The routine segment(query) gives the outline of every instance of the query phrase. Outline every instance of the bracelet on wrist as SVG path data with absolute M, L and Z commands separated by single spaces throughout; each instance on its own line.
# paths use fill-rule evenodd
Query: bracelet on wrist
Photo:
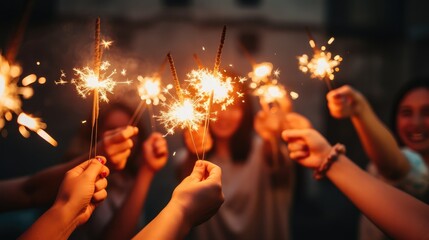
M 328 156 L 323 161 L 318 168 L 317 167 L 314 171 L 313 177 L 317 180 L 323 179 L 326 175 L 327 172 L 335 161 L 338 159 L 339 155 L 344 154 L 346 153 L 346 149 L 344 145 L 339 143 L 337 143 L 332 147 Z

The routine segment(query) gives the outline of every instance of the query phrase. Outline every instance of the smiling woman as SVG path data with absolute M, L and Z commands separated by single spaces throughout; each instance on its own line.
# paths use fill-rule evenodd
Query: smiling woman
M 329 109 L 332 116 L 336 118 L 345 118 L 350 117 L 366 153 L 371 161 L 368 167 L 369 173 L 402 190 L 424 201 L 429 203 L 429 173 L 428 168 L 429 162 L 429 79 L 418 79 L 410 82 L 402 89 L 394 103 L 393 126 L 397 136 L 397 140 L 379 119 L 366 99 L 362 94 L 349 86 L 345 86 L 329 92 L 327 96 Z M 361 221 L 360 234 L 360 239 L 384 239 L 384 234 L 364 216 Z

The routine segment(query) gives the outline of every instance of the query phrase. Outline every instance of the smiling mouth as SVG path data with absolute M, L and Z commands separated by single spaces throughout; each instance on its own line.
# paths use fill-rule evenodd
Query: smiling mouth
M 411 133 L 407 134 L 407 137 L 410 141 L 415 142 L 420 142 L 424 141 L 428 138 L 428 134 L 427 133 L 423 133 L 419 132 L 421 133 Z

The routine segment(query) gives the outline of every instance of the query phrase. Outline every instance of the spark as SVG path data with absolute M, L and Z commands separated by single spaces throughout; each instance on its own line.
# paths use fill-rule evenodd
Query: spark
M 201 69 L 197 70 L 192 70 L 187 76 L 186 82 L 189 82 L 189 86 L 193 88 L 197 92 L 196 94 L 205 96 L 209 98 L 213 91 L 213 103 L 220 104 L 223 110 L 229 105 L 233 103 L 235 99 L 231 95 L 234 89 L 233 84 L 235 83 L 231 77 L 224 77 L 220 72 L 216 71 L 211 71 L 207 69 Z
M 321 46 L 320 50 L 316 49 L 316 45 L 313 39 L 309 41 L 314 43 L 309 45 L 314 49 L 314 53 L 311 59 L 308 55 L 304 54 L 298 57 L 299 63 L 299 69 L 304 73 L 311 73 L 310 78 L 317 78 L 321 80 L 327 79 L 328 80 L 334 80 L 334 74 L 340 70 L 338 67 L 343 59 L 339 55 L 335 55 L 333 58 L 331 52 L 327 51 L 326 46 Z M 334 41 L 333 37 L 329 39 L 328 44 L 330 44 Z
M 99 44 L 105 48 L 105 49 L 109 49 L 113 42 L 114 41 L 110 41 L 102 40 L 101 44 Z
M 158 105 L 160 101 L 165 101 L 166 99 L 161 90 L 161 79 L 157 76 L 155 75 L 151 77 L 146 77 L 138 76 L 137 78 L 140 83 L 138 87 L 138 91 L 140 98 L 148 104 Z
M 197 130 L 200 125 L 205 117 L 204 112 L 197 110 L 195 102 L 190 99 L 185 98 L 182 102 L 176 100 L 170 105 L 164 104 L 168 109 L 165 111 L 160 111 L 160 116 L 157 117 L 161 124 L 163 124 L 166 130 L 167 130 L 167 134 L 174 134 L 176 128 L 182 128 L 180 129 L 188 128 L 192 130 Z

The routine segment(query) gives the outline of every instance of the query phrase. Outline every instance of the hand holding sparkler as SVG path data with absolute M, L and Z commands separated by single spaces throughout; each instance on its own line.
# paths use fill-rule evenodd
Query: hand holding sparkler
M 168 149 L 167 142 L 163 136 L 159 133 L 154 132 L 149 137 L 143 144 L 144 161 L 141 169 L 146 169 L 147 172 L 151 172 L 153 174 L 157 172 L 163 168 L 166 164 L 168 159 Z
M 335 118 L 346 118 L 355 116 L 360 114 L 366 109 L 370 108 L 369 104 L 365 98 L 362 94 L 351 87 L 347 85 L 334 90 L 331 90 L 326 96 L 328 102 L 328 106 L 331 115 Z
M 138 134 L 138 128 L 130 126 L 120 128 L 105 132 L 103 138 L 97 146 L 98 149 L 101 154 L 106 156 L 108 160 L 109 167 L 116 170 L 121 170 L 125 167 L 128 158 L 131 153 L 131 148 L 134 146 L 133 142 L 132 137 Z

